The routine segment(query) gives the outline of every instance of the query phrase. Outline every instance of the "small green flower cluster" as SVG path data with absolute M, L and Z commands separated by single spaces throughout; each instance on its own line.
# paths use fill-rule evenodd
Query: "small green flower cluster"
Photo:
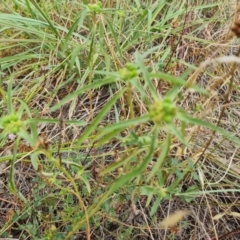
M 8 129 L 8 131 L 14 134 L 15 133 L 19 132 L 19 131 L 23 124 L 21 120 L 20 121 L 16 115 L 10 115 L 3 117 L 1 120 L 1 124 L 4 129 Z
M 161 124 L 162 122 L 169 123 L 171 122 L 173 118 L 176 114 L 176 107 L 172 101 L 172 100 L 167 98 L 163 100 L 158 100 L 150 107 L 149 114 L 150 118 L 157 124 Z
M 93 4 L 88 4 L 89 9 L 94 12 L 97 13 L 101 13 L 102 11 L 102 3 L 100 1 L 96 1 L 98 2 Z
M 120 69 L 119 72 L 120 78 L 126 81 L 127 80 L 129 80 L 137 76 L 138 72 L 137 73 L 137 69 L 135 65 L 131 63 L 127 63 L 125 68 Z

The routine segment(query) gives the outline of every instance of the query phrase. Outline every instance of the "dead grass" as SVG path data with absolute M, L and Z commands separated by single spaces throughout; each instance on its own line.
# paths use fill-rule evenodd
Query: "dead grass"
M 152 24 L 153 31 L 149 37 L 148 25 L 141 22 L 135 15 L 140 11 L 144 14 L 145 7 L 136 9 L 125 1 L 103 1 L 104 7 L 115 8 L 117 3 L 121 6 L 127 19 L 124 24 L 114 10 L 108 16 L 116 30 L 116 37 L 101 13 L 95 19 L 99 29 L 89 24 L 86 18 L 81 29 L 77 29 L 68 44 L 67 50 L 62 50 L 61 45 L 68 32 L 59 28 L 70 28 L 82 7 L 80 3 L 67 4 L 53 8 L 50 1 L 39 2 L 39 7 L 48 9 L 49 18 L 55 23 L 60 34 L 60 38 L 56 38 L 51 27 L 45 31 L 39 24 L 39 35 L 26 25 L 21 26 L 29 28 L 27 38 L 23 33 L 27 29 L 4 27 L 1 21 L 0 55 L 1 93 L 1 118 L 9 113 L 4 101 L 9 85 L 9 80 L 14 74 L 13 89 L 13 108 L 18 109 L 22 106 L 18 99 L 22 99 L 27 105 L 33 118 L 42 119 L 63 119 L 63 125 L 45 121 L 37 123 L 37 132 L 46 136 L 44 141 L 51 141 L 50 147 L 42 144 L 36 148 L 44 148 L 39 156 L 38 171 L 34 170 L 31 163 L 31 155 L 35 147 L 22 140 L 18 147 L 14 178 L 17 189 L 23 195 L 26 202 L 17 194 L 11 193 L 9 186 L 10 171 L 11 167 L 8 161 L 13 155 L 14 141 L 1 138 L 0 187 L 0 237 L 16 237 L 20 239 L 37 239 L 41 236 L 47 239 L 64 239 L 72 230 L 78 221 L 83 219 L 83 208 L 79 203 L 79 197 L 90 214 L 96 204 L 101 201 L 101 207 L 73 234 L 75 239 L 240 239 L 239 211 L 239 165 L 240 151 L 238 146 L 223 135 L 203 126 L 189 124 L 185 130 L 185 137 L 189 142 L 189 147 L 183 145 L 176 137 L 172 140 L 166 161 L 161 168 L 161 175 L 155 176 L 149 185 L 158 189 L 167 188 L 180 179 L 175 191 L 159 201 L 155 194 L 149 202 L 148 196 L 141 194 L 141 189 L 161 153 L 161 149 L 156 149 L 152 160 L 141 175 L 132 179 L 106 197 L 102 203 L 101 197 L 108 192 L 108 187 L 121 176 L 126 175 L 137 167 L 148 150 L 147 144 L 142 146 L 143 150 L 138 148 L 132 132 L 138 136 L 146 136 L 152 129 L 152 123 L 148 122 L 128 127 L 107 139 L 111 132 L 94 142 L 100 129 L 116 123 L 146 114 L 154 98 L 147 87 L 144 99 L 136 85 L 127 86 L 132 90 L 124 93 L 101 119 L 98 125 L 86 139 L 79 143 L 87 129 L 118 90 L 124 88 L 125 84 L 118 80 L 114 86 L 105 85 L 98 88 L 92 88 L 74 96 L 54 111 L 49 109 L 96 80 L 117 72 L 128 62 L 134 61 L 134 53 L 138 51 L 143 54 L 153 47 L 160 46 L 144 59 L 144 66 L 155 71 L 162 71 L 180 78 L 188 68 L 192 70 L 183 75 L 190 85 L 194 83 L 211 93 L 207 95 L 182 87 L 181 95 L 175 103 L 191 116 L 220 126 L 239 138 L 239 66 L 226 60 L 220 63 L 213 60 L 223 56 L 236 55 L 240 47 L 239 42 L 230 29 L 239 18 L 239 8 L 237 1 L 232 0 L 212 7 L 202 8 L 207 4 L 215 4 L 217 1 L 195 1 L 188 4 L 188 11 L 171 17 L 165 23 L 163 20 L 171 6 L 167 4 L 158 12 Z M 151 83 L 162 98 L 175 85 L 155 77 Z M 158 223 L 179 210 L 187 211 L 181 220 L 165 228 Z M 101 173 L 114 163 L 121 161 L 135 153 L 134 160 L 102 176 Z M 16 12 L 25 17 L 31 17 L 30 12 L 24 12 L 22 8 L 14 9 L 14 4 L 7 6 L 0 0 L 4 13 Z M 57 168 L 50 156 L 50 152 L 54 159 L 62 158 L 64 167 L 71 177 Z M 191 159 L 192 171 L 181 179 L 180 175 L 188 166 Z M 67 120 L 85 121 L 86 125 L 80 127 L 74 124 L 67 124 Z M 163 142 L 167 134 L 163 127 L 158 138 L 159 145 Z M 149 1 L 145 4 L 152 10 L 156 2 Z M 151 215 L 151 210 L 154 204 L 159 204 L 156 212 Z M 72 61 L 71 50 L 80 60 Z M 201 62 L 212 62 L 202 68 Z M 26 112 L 22 117 L 24 121 L 29 118 Z M 81 167 L 71 166 L 72 162 L 78 163 Z M 164 187 L 160 183 L 160 178 L 164 178 Z M 38 12 L 38 19 L 45 19 Z M 96 45 L 91 49 L 93 38 Z M 124 144 L 126 137 L 130 143 Z M 91 193 L 86 189 L 91 187 Z M 137 29 L 138 24 L 143 26 Z

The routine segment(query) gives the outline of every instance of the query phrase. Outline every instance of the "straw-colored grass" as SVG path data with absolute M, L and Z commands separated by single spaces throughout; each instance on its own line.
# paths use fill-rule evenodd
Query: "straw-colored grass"
M 0 0 L 0 102 L 0 148 L 0 237 L 23 239 L 221 239 L 239 239 L 240 234 L 239 209 L 240 138 L 239 133 L 239 102 L 240 96 L 239 79 L 240 47 L 239 43 L 240 29 L 240 6 L 237 0 L 225 1 L 173 1 L 135 1 L 126 0 L 106 1 Z

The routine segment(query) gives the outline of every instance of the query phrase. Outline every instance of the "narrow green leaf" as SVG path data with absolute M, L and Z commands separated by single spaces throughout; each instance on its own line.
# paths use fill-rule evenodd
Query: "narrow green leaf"
M 102 79 L 97 80 L 90 84 L 70 94 L 69 94 L 65 97 L 58 103 L 54 105 L 54 106 L 49 109 L 49 112 L 52 112 L 58 109 L 63 105 L 72 100 L 73 98 L 78 97 L 82 94 L 88 91 L 88 90 L 92 90 L 108 84 L 115 82 L 116 80 L 112 78 L 107 78 L 102 80 Z
M 130 155 L 125 157 L 118 161 L 111 164 L 106 168 L 100 172 L 99 176 L 103 176 L 113 171 L 119 167 L 124 165 L 131 160 L 132 161 L 136 160 L 135 159 L 135 156 L 143 151 L 144 150 L 140 150 L 136 151 Z
M 16 156 L 18 148 L 19 143 L 20 141 L 20 137 L 19 137 L 15 140 L 14 145 L 13 153 L 12 157 L 10 169 L 9 184 L 9 186 L 12 192 L 15 193 L 17 192 L 17 190 L 14 179 L 14 174 L 15 170 L 14 165 L 15 167 Z
M 144 158 L 142 162 L 137 168 L 133 169 L 133 171 L 128 174 L 125 175 L 119 178 L 114 182 L 113 182 L 112 186 L 113 190 L 115 190 L 127 183 L 129 181 L 140 175 L 144 171 L 148 164 L 152 159 L 154 152 L 154 150 L 158 134 L 158 131 L 155 131 L 153 136 L 152 139 L 147 156 Z
M 150 212 L 150 216 L 152 216 L 156 213 L 159 206 L 162 200 L 162 198 L 158 197 L 151 208 Z
M 85 141 L 87 137 L 91 134 L 91 132 L 95 130 L 97 126 L 102 120 L 102 119 L 105 115 L 110 109 L 113 105 L 122 95 L 126 90 L 126 88 L 116 93 L 106 104 L 101 110 L 95 118 L 85 130 L 81 136 L 78 140 L 77 142 L 80 144 L 84 141 Z
M 75 63 L 76 65 L 77 58 L 78 60 L 78 65 L 79 63 L 78 69 L 80 73 L 80 63 L 79 59 L 78 59 L 78 55 L 80 51 L 80 49 L 81 51 L 83 47 L 84 46 L 80 45 L 76 47 L 72 50 L 71 55 L 70 63 L 70 67 L 72 70 Z
M 150 74 L 146 68 L 143 62 L 143 57 L 138 53 L 136 53 L 135 56 L 137 65 L 140 67 L 140 71 L 142 72 L 144 81 L 145 82 L 144 84 L 144 88 L 148 87 L 149 91 L 150 91 L 151 95 L 154 99 L 155 100 L 156 100 L 160 97 L 158 97 L 158 92 L 157 94 L 156 88 L 153 84 L 151 80 Z
M 69 42 L 72 36 L 74 31 L 76 28 L 77 27 L 80 25 L 81 26 L 86 15 L 86 13 L 90 10 L 86 9 L 82 11 L 80 15 L 80 17 L 78 17 L 72 25 L 68 32 L 66 37 L 64 41 L 63 50 L 64 52 L 67 49 Z
M 21 105 L 18 111 L 18 113 L 21 117 L 23 114 L 24 109 L 28 115 L 29 119 L 30 118 L 32 117 L 31 112 L 27 104 L 22 100 L 18 98 L 17 99 L 21 104 Z
M 148 10 L 147 14 L 148 18 L 147 25 L 147 33 L 150 34 L 151 34 L 150 31 L 151 31 L 152 17 L 153 19 L 152 15 L 152 11 L 150 10 Z
M 96 145 L 95 146 L 99 148 L 101 146 L 107 143 L 113 139 L 114 139 L 118 137 L 120 132 L 124 130 L 121 128 L 122 129 L 117 129 L 108 133 L 101 132 L 102 134 L 101 136 L 103 137 L 99 140 L 98 140 Z M 95 142 L 97 141 L 95 140 L 100 138 L 98 134 L 93 140 L 93 142 Z
M 37 129 L 37 124 L 33 122 L 32 122 L 30 123 L 29 123 L 31 131 L 31 138 L 33 141 L 35 146 L 37 138 L 38 134 Z
M 14 113 L 13 111 L 12 100 L 12 87 L 13 79 L 13 75 L 11 75 L 8 86 L 7 96 L 7 100 L 8 114 L 10 115 Z
M 99 132 L 94 139 L 94 141 L 95 141 L 108 134 L 114 131 L 116 131 L 116 133 L 131 126 L 138 125 L 145 122 L 149 121 L 150 119 L 148 114 L 145 114 L 145 115 L 132 119 L 119 122 L 120 123 L 113 124 L 109 126 L 103 127 L 105 128 L 99 131 Z
M 222 128 L 210 123 L 206 122 L 202 120 L 191 117 L 184 113 L 179 113 L 177 116 L 178 119 L 182 121 L 196 125 L 203 126 L 208 128 L 221 134 L 227 138 L 228 139 L 234 142 L 239 145 L 240 145 L 240 139 L 237 137 L 236 137 L 231 133 L 227 131 Z
M 18 133 L 18 136 L 22 137 L 24 139 L 32 146 L 34 146 L 36 139 L 33 139 L 29 133 L 22 127 L 21 127 Z
M 178 130 L 174 124 L 175 123 L 168 123 L 170 124 L 166 124 L 166 126 L 172 134 L 176 137 L 186 146 L 188 146 L 188 144 L 184 137 L 181 133 L 179 130 L 178 132 Z
M 32 16 L 32 18 L 35 18 L 36 17 L 30 5 L 29 0 L 25 0 L 26 4 L 27 7 Z
M 52 30 L 56 35 L 57 37 L 61 38 L 61 36 L 59 32 L 52 22 L 51 21 L 50 19 L 45 12 L 43 12 L 41 8 L 35 0 L 33 3 L 32 1 L 32 3 L 41 14 L 45 20 L 46 20 L 49 25 L 50 29 L 52 29 Z
M 37 118 L 33 118 L 25 121 L 27 123 L 43 123 L 54 124 L 58 124 L 60 123 L 60 119 L 49 119 Z M 87 123 L 85 121 L 79 120 L 64 120 L 64 124 L 70 124 L 68 125 L 72 124 L 78 126 L 85 126 Z
M 106 15 L 104 15 L 105 17 L 105 19 L 109 27 L 115 42 L 116 47 L 118 52 L 120 56 L 120 60 L 124 60 L 123 59 L 122 51 L 119 45 L 117 37 L 112 25 L 111 21 L 106 17 Z
M 83 182 L 84 182 L 87 189 L 88 193 L 91 193 L 91 189 L 87 176 L 83 174 L 84 175 L 79 176 Z
M 150 204 L 154 195 L 153 192 L 150 192 L 147 196 L 147 201 L 145 205 L 147 207 L 149 207 Z
M 91 42 L 88 55 L 88 61 L 87 59 L 89 69 L 92 70 L 93 66 L 94 59 L 92 58 L 94 58 L 95 46 L 95 38 L 96 30 L 96 26 L 94 26 L 93 30 Z
M 31 162 L 33 167 L 37 172 L 38 168 L 38 161 L 39 161 L 38 157 L 38 153 L 36 152 L 34 153 L 32 153 L 31 156 Z
M 158 73 L 152 73 L 151 72 L 150 77 L 154 78 L 158 78 L 166 81 L 171 83 L 175 85 L 175 84 L 184 86 L 186 83 L 186 81 L 185 80 L 180 78 L 181 77 L 176 77 L 166 73 L 160 72 L 156 72 Z
M 167 155 L 168 155 L 170 145 L 171 141 L 170 135 L 168 134 L 167 138 L 163 144 L 161 148 L 161 153 L 155 165 L 152 169 L 147 179 L 147 182 L 149 182 L 155 175 L 158 171 L 160 171 L 161 166 L 163 165 Z

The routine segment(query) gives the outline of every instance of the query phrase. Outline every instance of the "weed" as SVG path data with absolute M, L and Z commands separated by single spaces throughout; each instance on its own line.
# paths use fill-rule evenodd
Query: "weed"
M 237 218 L 239 186 L 238 146 L 240 145 L 238 99 L 239 88 L 237 82 L 239 55 L 230 35 L 224 32 L 224 27 L 230 24 L 228 20 L 233 13 L 238 14 L 237 10 L 228 2 L 217 3 L 213 1 L 148 1 L 144 4 L 137 1 L 55 1 L 16 0 L 12 1 L 1 1 L 0 28 L 2 35 L 0 39 L 0 85 L 1 101 L 0 138 L 2 153 L 0 160 L 0 192 L 1 206 L 0 237 L 16 237 L 20 239 L 160 239 L 215 239 L 238 234 L 239 222 Z M 238 37 L 238 21 L 236 16 L 231 31 Z M 220 57 L 233 49 L 235 56 Z M 231 231 L 223 232 L 226 225 Z

